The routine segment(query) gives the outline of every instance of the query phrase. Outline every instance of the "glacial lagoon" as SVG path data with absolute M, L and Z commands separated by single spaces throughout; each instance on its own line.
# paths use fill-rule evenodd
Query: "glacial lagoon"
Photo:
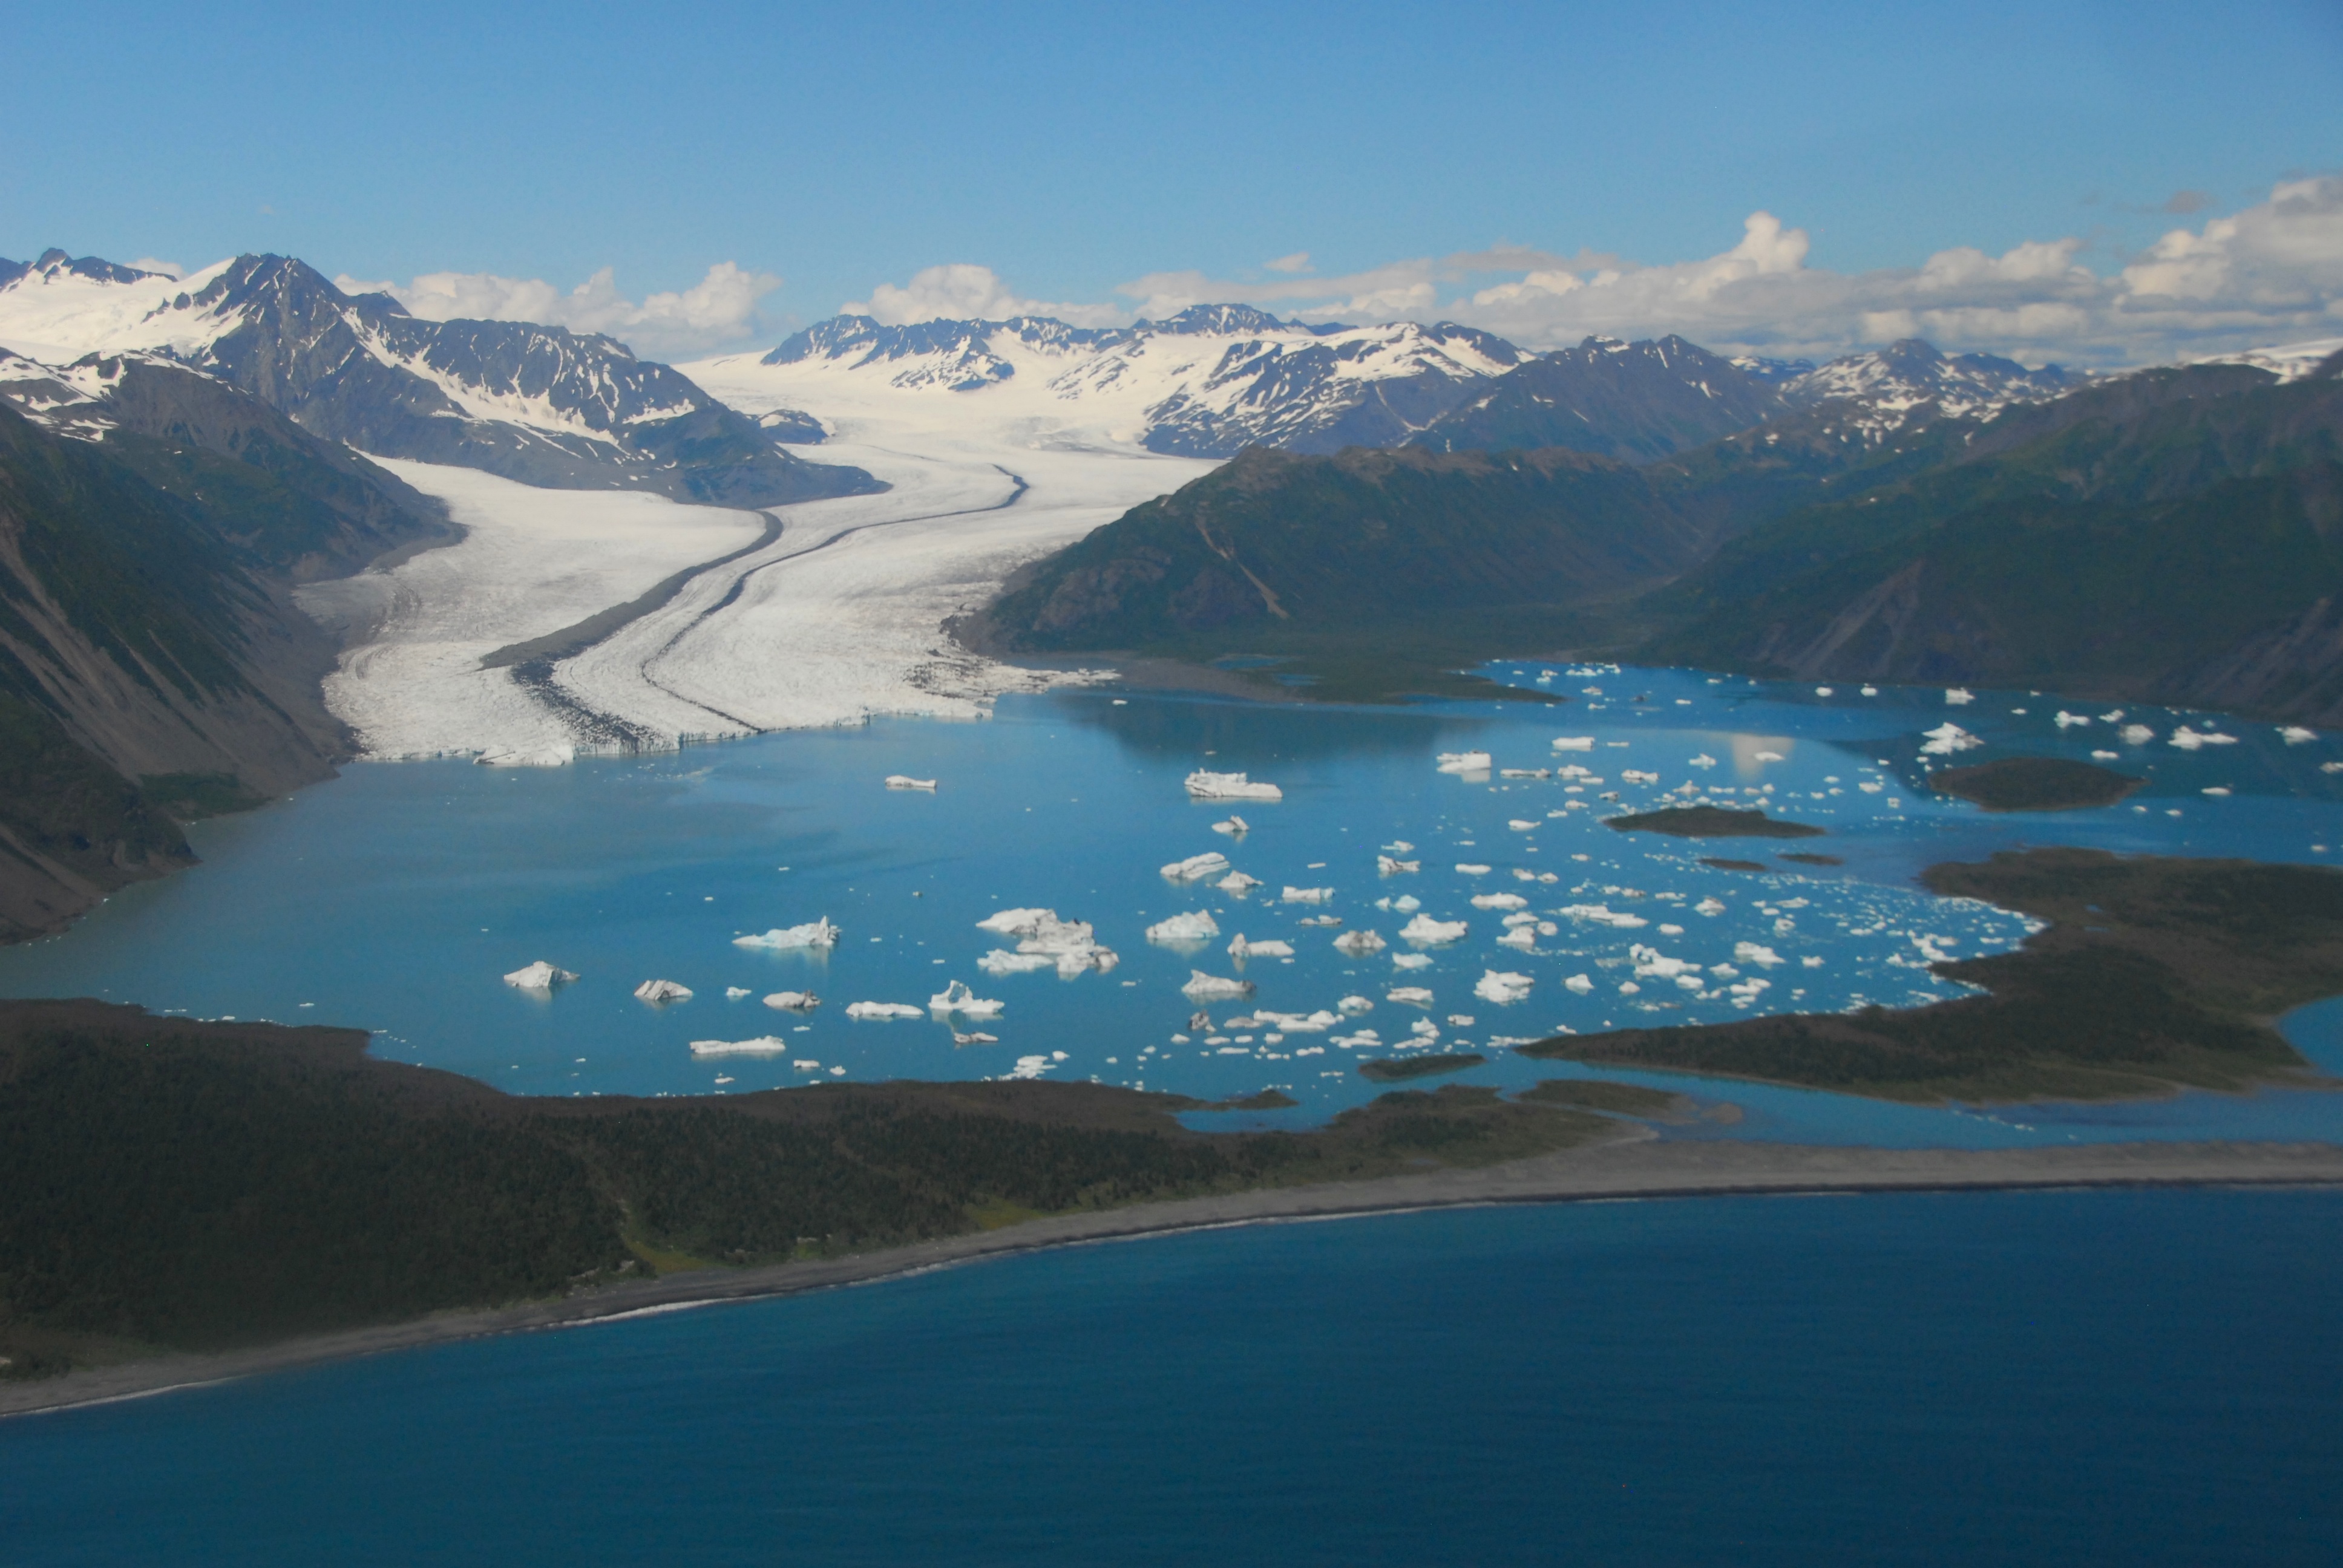
M 521 1094 L 736 1092 L 817 1081 L 1031 1075 L 1124 1083 L 1216 1100 L 1278 1087 L 1301 1103 L 1287 1111 L 1204 1114 L 1199 1125 L 1310 1125 L 1381 1091 L 1356 1061 L 1437 1050 L 1491 1058 L 1453 1081 L 1519 1087 L 1554 1075 L 1612 1076 L 1686 1091 L 1716 1113 L 1664 1136 L 1983 1146 L 2084 1139 L 2334 1137 L 2343 1101 L 2313 1090 L 2188 1095 L 2137 1103 L 1937 1109 L 1512 1058 L 1504 1044 L 1549 1033 L 1952 997 L 1963 989 L 1927 972 L 1933 958 L 2002 950 L 2026 934 L 2018 916 L 1919 890 L 1920 867 L 2034 844 L 2322 863 L 2343 849 L 2343 743 L 2215 715 L 2084 706 L 2025 692 L 1793 686 L 1666 670 L 1510 663 L 1491 676 L 1567 701 L 1445 701 L 1372 709 L 1090 688 L 1003 699 L 988 721 L 890 720 L 539 769 L 442 761 L 352 765 L 339 780 L 193 831 L 203 866 L 119 894 L 65 936 L 0 953 L 0 995 L 95 995 L 193 1015 L 365 1026 L 379 1055 L 463 1072 Z M 2148 780 L 2125 802 L 2086 810 L 1994 815 L 1926 789 L 1924 768 L 2021 753 L 2092 759 Z M 1815 839 L 1687 839 L 1608 829 L 1600 818 L 1692 798 L 1750 806 L 1826 830 Z M 1113 968 L 988 974 L 979 960 L 1016 944 L 977 922 L 1019 907 L 1091 923 Z M 2343 1070 L 2343 1001 L 2296 1013 L 2288 1032 L 2314 1061 Z M 1281 801 L 1192 800 L 1182 780 L 1198 768 L 1276 783 Z M 1165 878 L 1161 867 L 1214 850 L 1261 885 L 1243 894 Z M 843 933 L 829 949 L 751 950 L 736 938 L 826 918 Z M 924 1005 L 954 980 L 1005 1005 L 997 1019 L 933 1016 Z M 1192 1029 L 1193 971 L 1252 982 L 1251 997 L 1202 1003 L 1214 1028 Z M 1202 910 L 1221 934 L 1200 944 L 1149 941 L 1149 926 Z M 540 959 L 581 978 L 549 992 L 517 990 L 500 978 Z M 1467 924 L 1457 941 L 1421 946 L 1399 939 L 1415 915 Z M 1260 1012 L 1335 1015 L 1325 1029 L 1220 1025 Z M 1490 970 L 1529 979 L 1523 1000 L 1493 1003 L 1474 990 Z M 691 1041 L 768 1039 L 765 1054 L 695 1055 Z M 1292 945 L 1292 957 L 1230 958 L 1237 934 Z M 652 1005 L 633 993 L 655 978 L 690 988 L 689 1000 Z M 906 1004 L 922 1017 L 850 1020 L 855 1001 Z M 823 999 L 807 1014 L 766 1008 L 759 998 L 795 990 Z M 1441 757 L 1487 752 L 1488 771 L 1442 771 Z M 1373 930 L 1388 946 L 1354 956 L 1334 939 Z M 886 789 L 890 774 L 938 781 L 935 791 Z M 1502 944 L 1509 916 L 1533 934 L 1529 947 Z M 1390 1000 L 1401 985 L 1431 991 L 1428 1005 Z

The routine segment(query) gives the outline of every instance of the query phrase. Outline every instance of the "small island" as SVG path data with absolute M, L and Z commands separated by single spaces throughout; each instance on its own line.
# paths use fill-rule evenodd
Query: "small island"
M 1826 829 L 1807 824 L 1767 818 L 1762 808 L 1745 809 L 1698 805 L 1604 819 L 1605 825 L 1618 831 L 1652 831 L 1679 837 L 1698 839 L 1744 837 L 1797 839 L 1823 836 Z
M 1713 869 L 1740 872 L 1764 873 L 1770 869 L 1764 863 L 1742 859 L 1717 857 L 1700 857 L 1698 863 Z
M 1478 1053 L 1450 1053 L 1392 1059 L 1373 1059 L 1359 1060 L 1356 1067 L 1362 1076 L 1379 1081 L 1397 1081 L 1458 1071 L 1483 1064 L 1487 1058 Z
M 1517 1048 L 1528 1056 L 1697 1072 L 1916 1102 L 2142 1098 L 2177 1091 L 2327 1083 L 2270 1023 L 2288 1009 L 2343 991 L 2343 869 L 2241 861 L 2117 857 L 2104 851 L 2063 848 L 1996 854 L 1988 863 L 1940 863 L 1921 877 L 1939 895 L 1978 899 L 2048 922 L 2017 950 L 1934 964 L 1935 972 L 1986 992 L 1914 1009 L 1762 1017 L 1721 1023 L 1556 1037 Z
M 1836 867 L 1845 865 L 1844 858 L 1827 854 L 1809 852 L 1782 852 L 1777 858 L 1786 862 L 1816 867 Z
M 2145 779 L 2080 761 L 2022 755 L 1935 772 L 1927 779 L 1932 789 L 1968 800 L 1992 812 L 2062 810 L 2100 807 L 2118 802 L 2145 784 Z

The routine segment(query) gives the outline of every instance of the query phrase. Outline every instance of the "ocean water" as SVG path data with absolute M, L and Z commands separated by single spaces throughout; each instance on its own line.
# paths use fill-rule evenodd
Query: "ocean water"
M 61 938 L 0 952 L 0 995 L 98 995 L 201 1016 L 329 1021 L 371 1028 L 378 1054 L 463 1071 L 518 1093 L 711 1093 L 840 1078 L 1082 1077 L 1217 1098 L 1278 1086 L 1301 1105 L 1208 1121 L 1308 1126 L 1378 1091 L 1354 1070 L 1361 1057 L 1465 1050 L 1493 1056 L 1460 1081 L 1515 1086 L 1562 1074 L 1631 1077 L 1737 1107 L 1742 1117 L 1667 1134 L 1970 1146 L 2126 1137 L 2334 1137 L 2343 1101 L 2318 1091 L 2184 1095 L 2140 1105 L 1920 1110 L 1819 1094 L 1526 1061 L 1503 1047 L 1547 1033 L 1956 995 L 1926 964 L 2022 940 L 2017 916 L 1923 892 L 1910 879 L 1924 865 L 2036 842 L 2323 863 L 2343 848 L 2343 779 L 2334 738 L 2291 745 L 2271 726 L 2153 710 L 2077 716 L 2030 693 L 1986 693 L 1956 707 L 1938 690 L 1786 688 L 1674 671 L 1524 665 L 1492 673 L 1571 698 L 1564 705 L 1455 701 L 1374 709 L 1091 689 L 1004 700 L 989 722 L 895 720 L 535 771 L 447 762 L 367 765 L 256 813 L 198 825 L 199 869 L 123 892 Z M 1925 768 L 2023 751 L 2081 757 L 2106 750 L 2149 784 L 2107 809 L 1996 817 L 1926 789 Z M 1014 906 L 1091 922 L 1121 960 L 1108 972 L 987 974 L 977 962 L 1002 943 L 976 922 Z M 1693 841 L 1610 830 L 1595 819 L 1686 792 L 1824 827 L 1817 839 Z M 924 1004 L 954 980 L 1007 1005 L 998 1020 L 849 1021 L 850 1000 Z M 1246 771 L 1285 790 L 1278 804 L 1190 801 L 1181 782 L 1195 768 Z M 1161 866 L 1211 849 L 1262 883 L 1246 897 L 1164 878 Z M 734 938 L 824 917 L 845 930 L 830 950 L 748 950 Z M 2308 1055 L 2343 1070 L 2343 1003 L 2289 1020 Z M 1208 1032 L 1180 990 L 1195 970 L 1252 982 L 1252 998 L 1207 1005 Z M 1373 1004 L 1321 1030 L 1226 1023 L 1252 1010 L 1339 1012 L 1345 997 Z M 1207 910 L 1222 934 L 1202 946 L 1150 942 L 1151 923 Z M 582 976 L 549 996 L 509 988 L 499 977 L 539 958 Z M 1398 938 L 1414 912 L 1468 923 L 1463 940 L 1418 948 Z M 1527 998 L 1502 1004 L 1474 994 L 1490 970 L 1527 978 Z M 1928 755 L 1927 734 L 1951 719 L 1980 743 L 1954 756 Z M 691 1041 L 773 1039 L 769 1055 L 700 1057 Z M 630 993 L 653 977 L 690 986 L 692 1000 L 651 1007 Z M 1230 959 L 1235 934 L 1292 943 L 1292 959 Z M 813 990 L 824 1005 L 805 1016 L 760 1005 L 780 990 Z M 1499 945 L 1509 913 L 1543 920 L 1531 950 Z M 1440 771 L 1438 758 L 1477 749 L 1493 758 L 1488 775 Z M 1332 939 L 1363 928 L 1392 945 L 1354 960 Z M 939 779 L 935 794 L 884 789 L 890 772 Z M 1694 966 L 1684 980 L 1650 973 L 1654 956 Z M 1837 856 L 1833 868 L 1784 861 L 1783 850 Z M 1432 990 L 1428 1006 L 1390 1000 L 1400 984 Z M 1251 829 L 1240 838 L 1211 830 L 1234 810 Z M 1759 872 L 1704 865 L 1704 857 L 1756 861 Z M 1327 890 L 1322 902 L 1287 901 L 1286 889 Z M 2174 746 L 2181 729 L 2228 740 Z M 1421 869 L 1382 874 L 1382 853 Z
M 0 1537 L 13 1563 L 1431 1563 L 2330 1564 L 2343 1557 L 2343 1350 L 2331 1322 L 2343 1292 L 2343 1193 L 2171 1191 L 1707 1200 L 1466 1211 L 1229 1230 L 1044 1253 L 834 1292 L 437 1348 L 0 1423 Z

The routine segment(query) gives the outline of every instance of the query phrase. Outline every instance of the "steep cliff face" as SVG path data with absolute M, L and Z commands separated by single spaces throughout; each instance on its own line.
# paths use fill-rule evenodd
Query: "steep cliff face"
M 97 446 L 44 431 L 7 407 L 0 407 L 0 940 L 48 931 L 114 888 L 187 862 L 180 819 L 246 804 L 327 776 L 347 751 L 347 735 L 323 707 L 317 682 L 335 656 L 328 638 L 289 604 L 265 558 L 223 536 L 200 503 L 160 489 Z

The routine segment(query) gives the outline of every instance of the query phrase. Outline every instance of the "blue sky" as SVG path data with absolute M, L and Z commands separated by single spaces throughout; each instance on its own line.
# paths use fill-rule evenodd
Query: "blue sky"
M 276 249 L 364 280 L 479 273 L 570 287 L 607 266 L 625 297 L 691 287 L 719 261 L 782 283 L 759 296 L 766 327 L 819 317 L 938 263 L 983 266 L 1019 300 L 1137 307 L 1116 289 L 1145 276 L 1187 273 L 1236 287 L 1279 277 L 1264 263 L 1307 252 L 1309 276 L 1331 278 L 1510 243 L 1560 256 L 1675 265 L 1727 252 L 1760 208 L 1808 236 L 1803 265 L 1845 276 L 1920 266 L 1936 252 L 2071 239 L 2070 263 L 2109 276 L 2166 232 L 2268 202 L 2278 182 L 2343 172 L 2343 7 L 2329 0 L 2187 5 L 2119 5 L 865 6 L 286 6 L 24 5 L 8 21 L 12 155 L 0 164 L 0 254 L 22 259 L 43 247 L 199 265 L 240 250 Z M 1444 306 L 1489 281 L 1452 267 L 1433 290 Z

